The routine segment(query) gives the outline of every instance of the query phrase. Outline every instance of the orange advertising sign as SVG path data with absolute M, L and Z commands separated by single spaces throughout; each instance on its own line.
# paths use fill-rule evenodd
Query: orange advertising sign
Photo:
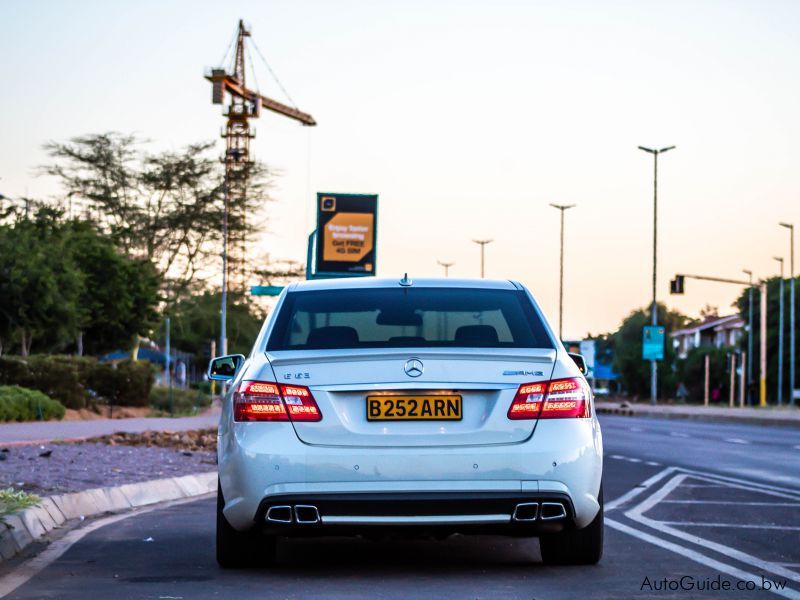
M 374 216 L 369 213 L 340 212 L 325 224 L 322 238 L 323 248 L 323 261 L 360 262 L 373 248 L 374 232 L 373 228 Z

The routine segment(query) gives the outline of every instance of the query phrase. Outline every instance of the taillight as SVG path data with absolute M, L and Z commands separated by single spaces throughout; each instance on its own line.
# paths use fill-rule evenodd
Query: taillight
M 537 383 L 525 384 L 521 385 L 517 392 L 508 412 L 508 418 L 513 420 L 528 419 L 577 418 L 589 417 L 589 400 L 590 392 L 585 382 L 579 378 L 569 378 Z
M 322 416 L 320 411 L 309 389 L 303 386 L 285 385 L 280 385 L 281 393 L 289 415 L 292 421 L 315 422 L 321 420 Z
M 283 385 L 279 386 L 275 383 L 256 381 L 243 381 L 234 394 L 234 421 L 320 421 L 322 417 L 321 413 L 309 389 L 303 386 Z

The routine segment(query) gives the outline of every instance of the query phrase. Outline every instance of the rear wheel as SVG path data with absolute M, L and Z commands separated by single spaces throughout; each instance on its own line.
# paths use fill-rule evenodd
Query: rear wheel
M 603 551 L 604 513 L 603 508 L 603 491 L 601 486 L 599 496 L 600 509 L 597 515 L 589 525 L 582 529 L 573 529 L 551 534 L 540 535 L 540 549 L 543 562 L 550 565 L 579 565 L 596 564 L 601 559 Z
M 224 568 L 243 568 L 263 566 L 268 566 L 274 564 L 276 555 L 276 536 L 263 536 L 258 531 L 246 532 L 239 532 L 230 525 L 223 514 L 224 500 L 221 488 L 218 483 L 216 530 L 216 558 L 219 565 Z

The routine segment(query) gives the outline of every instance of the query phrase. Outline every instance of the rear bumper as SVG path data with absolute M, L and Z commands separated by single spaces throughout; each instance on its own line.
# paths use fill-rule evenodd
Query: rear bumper
M 271 496 L 262 501 L 256 514 L 256 526 L 266 533 L 285 536 L 343 535 L 392 531 L 399 533 L 428 533 L 434 535 L 445 535 L 455 533 L 484 533 L 531 536 L 543 533 L 560 531 L 575 525 L 574 509 L 568 494 L 561 492 L 541 493 L 485 492 L 449 493 L 369 493 L 282 495 Z
M 586 527 L 599 511 L 598 496 L 602 472 L 602 440 L 596 419 L 540 421 L 532 438 L 523 443 L 485 446 L 374 448 L 309 446 L 299 441 L 290 423 L 230 423 L 221 429 L 218 447 L 220 480 L 226 502 L 223 514 L 233 527 L 242 531 L 257 527 L 283 535 L 337 533 L 370 530 L 378 527 L 530 535 L 570 526 Z M 567 515 L 558 522 L 537 521 L 520 523 L 511 519 L 516 504 L 548 502 L 552 499 L 563 504 Z M 266 521 L 266 513 L 271 506 L 316 506 L 321 521 L 313 523 L 275 523 Z M 335 517 L 382 517 L 344 520 Z M 494 521 L 482 521 L 469 515 L 485 518 L 493 516 Z M 402 517 L 419 516 L 417 523 Z

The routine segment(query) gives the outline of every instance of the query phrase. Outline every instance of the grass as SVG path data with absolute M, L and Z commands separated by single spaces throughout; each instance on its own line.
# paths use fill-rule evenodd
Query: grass
M 18 511 L 38 504 L 41 500 L 38 496 L 21 491 L 16 491 L 12 488 L 0 489 L 0 521 L 5 516 Z

